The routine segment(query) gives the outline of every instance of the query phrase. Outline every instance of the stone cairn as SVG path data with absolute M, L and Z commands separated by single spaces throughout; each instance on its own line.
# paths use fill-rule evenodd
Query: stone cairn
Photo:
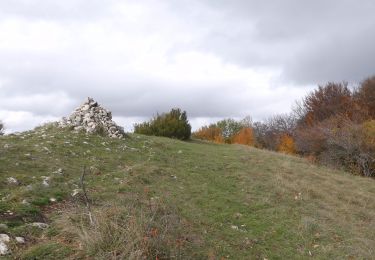
M 84 131 L 88 133 L 101 133 L 113 138 L 121 138 L 125 137 L 124 129 L 116 124 L 112 119 L 112 115 L 111 112 L 103 108 L 95 101 L 91 98 L 88 98 L 80 107 L 76 108 L 74 112 L 68 117 L 65 117 L 57 124 L 61 127 L 69 127 L 76 131 Z

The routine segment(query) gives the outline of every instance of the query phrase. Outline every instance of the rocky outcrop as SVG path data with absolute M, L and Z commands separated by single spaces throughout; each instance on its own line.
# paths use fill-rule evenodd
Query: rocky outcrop
M 91 98 L 88 98 L 80 107 L 76 108 L 74 112 L 67 118 L 63 118 L 59 123 L 59 127 L 70 127 L 76 131 L 84 131 L 88 133 L 98 133 L 106 135 L 113 138 L 122 138 L 125 136 L 124 129 L 116 124 L 112 119 L 112 115 L 111 112 L 102 107 L 95 101 Z

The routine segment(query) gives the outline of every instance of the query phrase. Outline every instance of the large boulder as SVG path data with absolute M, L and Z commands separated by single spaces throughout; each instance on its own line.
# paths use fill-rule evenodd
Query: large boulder
M 124 129 L 116 124 L 112 119 L 112 113 L 99 105 L 94 99 L 88 98 L 82 105 L 75 109 L 75 111 L 68 117 L 64 117 L 59 123 L 59 127 L 70 127 L 76 131 L 84 131 L 88 133 L 97 133 L 106 135 L 113 138 L 122 138 L 125 136 Z

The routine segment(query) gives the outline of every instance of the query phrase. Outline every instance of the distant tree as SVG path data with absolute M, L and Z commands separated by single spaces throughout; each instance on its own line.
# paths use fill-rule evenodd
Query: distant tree
M 215 126 L 215 125 L 211 125 L 209 126 L 205 126 L 200 128 L 200 129 L 193 133 L 193 135 L 194 137 L 199 139 L 211 141 L 217 143 L 224 143 L 224 139 L 221 132 L 221 129 Z
M 323 126 L 319 125 L 316 125 L 308 127 L 301 127 L 297 128 L 294 135 L 295 137 L 295 142 L 296 148 L 298 153 L 307 156 L 317 157 L 323 150 L 324 152 L 326 142 L 326 138 L 322 130 Z
M 245 145 L 254 146 L 255 142 L 253 131 L 253 129 L 249 127 L 243 127 L 238 133 L 233 136 L 232 143 Z
M 362 108 L 363 109 L 367 111 L 369 116 L 371 119 L 375 119 L 375 76 L 371 76 L 373 77 L 368 78 L 362 82 L 356 94 L 356 96 L 358 99 L 358 101 Z
M 253 125 L 254 133 L 256 141 L 256 146 L 260 148 L 264 148 L 272 150 L 278 150 L 281 139 L 283 135 L 293 136 L 296 126 L 296 119 L 293 114 L 279 114 L 281 115 L 276 115 L 269 118 L 263 122 L 255 122 Z
M 3 135 L 4 133 L 4 125 L 0 120 L 0 135 Z
M 349 88 L 347 83 L 334 83 L 330 82 L 324 86 L 319 86 L 317 90 L 315 90 L 306 96 L 302 101 L 303 102 L 298 103 L 294 111 L 297 116 L 300 125 L 311 126 L 315 124 L 331 117 L 338 114 L 347 116 L 349 118 L 353 118 L 353 103 L 352 94 Z
M 369 121 L 362 124 L 359 124 L 349 120 L 337 122 L 335 119 L 330 120 L 331 125 L 325 128 L 324 132 L 326 139 L 326 147 L 321 156 L 321 161 L 342 166 L 354 173 L 360 174 L 368 177 L 375 176 L 375 121 Z
M 219 121 L 219 122 L 216 123 L 216 126 L 221 129 L 222 133 L 222 137 L 223 136 L 226 143 L 230 143 L 234 135 L 236 135 L 243 127 L 244 126 L 240 122 L 230 118 Z
M 242 129 L 247 128 L 251 129 L 252 125 L 252 120 L 250 116 L 247 116 L 241 120 L 235 120 L 230 118 L 221 120 L 216 123 L 201 128 L 192 135 L 197 138 L 212 141 L 219 143 L 232 143 L 235 137 Z
M 221 129 L 222 133 L 222 135 L 226 143 L 231 143 L 233 139 L 233 138 L 241 129 L 246 128 L 251 128 L 252 124 L 252 120 L 250 116 L 247 116 L 241 120 L 238 121 L 231 118 L 221 120 L 216 123 L 215 126 Z
M 295 143 L 293 137 L 287 134 L 283 134 L 280 138 L 280 141 L 278 147 L 278 151 L 283 153 L 290 154 L 296 154 L 296 150 Z
M 186 111 L 182 111 L 178 108 L 173 108 L 169 113 L 165 113 L 160 115 L 159 114 L 148 122 L 143 123 L 134 125 L 134 132 L 140 134 L 150 135 L 161 136 L 180 139 L 185 140 L 189 139 L 191 135 L 191 126 L 188 121 Z

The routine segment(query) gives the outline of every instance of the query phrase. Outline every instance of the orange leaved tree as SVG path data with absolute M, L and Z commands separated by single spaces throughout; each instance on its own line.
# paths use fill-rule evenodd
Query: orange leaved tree
M 245 145 L 254 146 L 255 142 L 254 134 L 253 133 L 253 129 L 249 127 L 244 127 L 246 128 L 242 128 L 233 138 L 232 143 L 241 144 Z
M 224 138 L 223 138 L 221 129 L 217 127 L 213 126 L 209 126 L 209 127 L 206 126 L 199 129 L 199 130 L 193 133 L 193 135 L 194 137 L 199 139 L 211 141 L 217 143 L 224 143 Z
M 296 153 L 296 149 L 294 140 L 291 136 L 287 134 L 283 134 L 280 138 L 280 141 L 278 147 L 278 151 L 283 153 L 290 154 L 294 154 Z

